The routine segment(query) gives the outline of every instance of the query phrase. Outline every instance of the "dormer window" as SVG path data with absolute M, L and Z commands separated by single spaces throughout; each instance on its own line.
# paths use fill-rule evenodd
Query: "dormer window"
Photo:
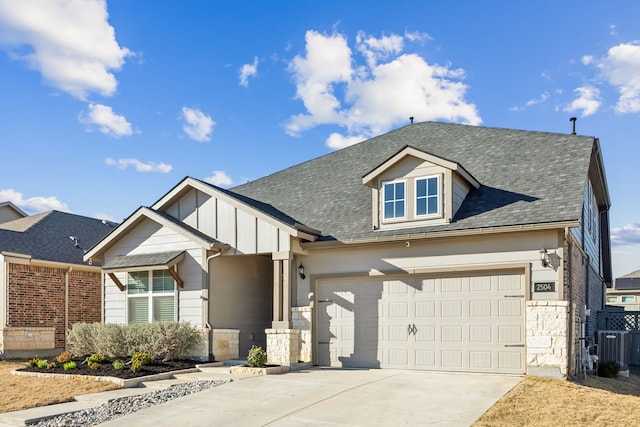
M 451 222 L 469 192 L 480 187 L 480 183 L 459 164 L 407 146 L 362 177 L 362 182 L 372 189 L 372 230 L 388 230 L 447 224 Z
M 415 179 L 416 192 L 415 213 L 416 217 L 439 215 L 440 213 L 440 176 L 433 176 L 429 177 Z
M 390 182 L 384 183 L 383 187 L 384 201 L 383 212 L 384 210 L 384 219 L 402 219 L 406 217 L 406 181 L 402 180 L 403 181 Z

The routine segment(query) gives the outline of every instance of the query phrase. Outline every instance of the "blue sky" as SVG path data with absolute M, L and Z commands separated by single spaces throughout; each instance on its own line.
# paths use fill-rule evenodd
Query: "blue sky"
M 577 133 L 600 138 L 613 206 L 611 212 L 614 277 L 640 269 L 640 200 L 636 186 L 640 181 L 640 25 L 640 1 L 537 1 L 533 2 L 389 1 L 250 1 L 242 2 L 131 0 L 100 1 L 96 0 L 0 0 L 0 140 L 4 149 L 0 161 L 0 201 L 11 201 L 29 213 L 56 209 L 120 222 L 142 204 L 149 206 L 187 175 L 228 188 L 404 125 L 412 115 L 416 121 L 434 120 L 496 127 L 570 133 L 570 116 L 577 116 Z

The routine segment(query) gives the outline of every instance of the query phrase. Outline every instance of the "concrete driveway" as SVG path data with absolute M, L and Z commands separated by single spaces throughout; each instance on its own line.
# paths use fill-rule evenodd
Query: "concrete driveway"
M 164 426 L 293 426 L 413 425 L 469 426 L 500 398 L 520 381 L 521 377 L 480 374 L 466 374 L 386 370 L 356 370 L 323 368 L 306 370 L 286 374 L 243 378 L 224 385 L 149 408 L 111 421 L 103 426 L 129 426 L 133 425 Z

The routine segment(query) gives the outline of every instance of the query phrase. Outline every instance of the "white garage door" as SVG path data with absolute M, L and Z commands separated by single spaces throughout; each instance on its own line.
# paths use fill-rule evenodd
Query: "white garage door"
M 525 291 L 524 276 L 518 272 L 502 272 L 432 277 L 415 276 L 390 280 L 369 278 L 355 279 L 325 279 L 318 281 L 317 310 L 317 362 L 321 365 L 345 367 L 371 367 L 521 374 L 525 373 L 525 330 L 524 323 Z

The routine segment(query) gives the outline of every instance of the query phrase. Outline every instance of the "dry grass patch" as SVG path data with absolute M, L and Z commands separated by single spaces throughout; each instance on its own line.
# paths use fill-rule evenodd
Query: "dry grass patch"
M 621 378 L 612 379 L 592 377 L 574 382 L 533 377 L 527 377 L 484 414 L 473 426 L 475 427 L 504 426 L 626 426 L 637 425 L 640 418 L 640 376 L 636 371 L 629 379 Z
M 0 361 L 0 390 L 2 390 L 2 397 L 0 401 L 0 413 L 8 412 L 53 404 L 73 401 L 74 396 L 116 389 L 121 387 L 113 383 L 98 381 L 86 378 L 72 379 L 43 378 L 12 375 L 10 371 L 26 366 L 26 362 L 6 361 Z

